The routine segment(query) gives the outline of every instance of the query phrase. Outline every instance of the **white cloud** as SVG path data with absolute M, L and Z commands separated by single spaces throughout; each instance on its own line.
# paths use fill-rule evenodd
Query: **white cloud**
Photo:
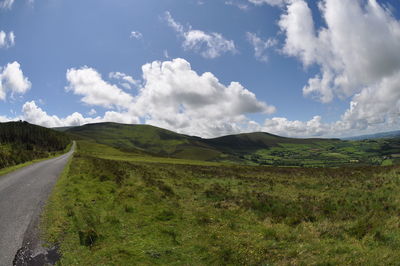
M 274 112 L 275 108 L 257 99 L 255 95 L 237 82 L 233 82 L 227 86 L 220 83 L 212 73 L 207 72 L 200 75 L 193 71 L 190 65 L 186 60 L 177 58 L 171 61 L 160 62 L 156 61 L 143 66 L 143 84 L 137 95 L 126 94 L 131 97 L 129 106 L 125 106 L 122 98 L 114 99 L 113 106 L 121 106 L 122 111 L 106 111 L 104 116 L 86 117 L 79 113 L 75 113 L 63 118 L 53 115 L 49 115 L 32 101 L 24 104 L 22 116 L 14 119 L 22 119 L 37 124 L 49 127 L 77 125 L 99 122 L 117 122 L 130 124 L 142 122 L 169 129 L 182 133 L 206 137 L 212 137 L 235 133 L 257 131 L 263 131 L 290 137 L 346 136 L 358 134 L 362 131 L 369 132 L 392 130 L 398 125 L 400 112 L 400 91 L 397 86 L 400 82 L 400 72 L 373 87 L 364 88 L 361 92 L 355 95 L 349 109 L 338 122 L 324 123 L 319 115 L 308 121 L 291 121 L 286 118 L 280 117 L 266 119 L 263 125 L 250 120 L 246 115 L 252 113 L 263 113 L 270 114 Z M 105 83 L 95 69 L 91 69 L 90 74 L 96 73 L 94 88 L 99 84 Z M 102 101 L 94 101 L 96 106 L 108 106 Z M 92 116 L 96 115 L 96 110 L 92 109 L 88 114 Z M 84 79 L 88 77 L 86 72 L 80 72 Z M 7 117 L 0 117 L 0 120 L 12 120 Z M 115 86 L 107 83 L 106 87 Z M 80 70 L 88 70 L 87 67 Z M 85 98 L 87 94 L 81 94 Z M 89 94 L 93 93 L 83 90 Z
M 285 136 L 298 137 L 323 136 L 334 137 L 344 137 L 369 133 L 390 131 L 399 129 L 400 121 L 400 91 L 399 87 L 400 81 L 400 71 L 392 76 L 384 79 L 379 83 L 371 87 L 366 87 L 353 97 L 348 108 L 338 121 L 329 123 L 323 123 L 321 117 L 317 116 L 310 120 L 305 122 L 301 121 L 291 121 L 285 118 L 276 117 L 265 121 L 262 130 L 276 134 Z
M 268 57 L 266 53 L 268 49 L 277 45 L 277 40 L 273 38 L 269 38 L 265 41 L 263 40 L 259 37 L 255 33 L 247 32 L 246 37 L 249 43 L 253 46 L 254 50 L 254 54 L 256 59 L 262 62 L 266 62 L 268 61 Z
M 295 137 L 313 137 L 324 136 L 332 134 L 332 124 L 327 124 L 322 122 L 322 118 L 319 116 L 315 116 L 310 120 L 305 122 L 296 120 L 295 121 L 291 121 L 286 118 L 280 117 L 273 117 L 275 118 L 265 120 L 264 124 L 262 127 L 263 131 L 275 134 L 282 136 Z
M 44 111 L 39 107 L 38 107 L 34 101 L 30 101 L 32 102 L 27 102 L 23 105 L 22 109 L 23 115 L 22 115 L 24 120 L 35 124 L 47 127 L 54 127 L 78 125 L 81 123 L 91 122 L 91 120 L 84 120 L 81 114 L 77 113 L 73 113 L 73 114 L 64 119 L 61 119 L 56 116 L 50 116 Z
M 239 82 L 231 82 L 228 86 L 221 84 L 212 73 L 207 72 L 200 75 L 191 69 L 191 65 L 186 60 L 178 58 L 170 61 L 161 62 L 157 61 L 142 66 L 143 76 L 143 84 L 137 95 L 126 93 L 114 85 L 107 83 L 96 70 L 86 67 L 79 69 L 71 69 L 67 71 L 67 79 L 69 83 L 68 90 L 83 97 L 82 102 L 92 105 L 108 108 L 120 107 L 120 111 L 107 111 L 103 117 L 85 117 L 78 112 L 64 118 L 48 114 L 32 101 L 24 104 L 22 117 L 29 122 L 49 127 L 79 125 L 87 123 L 102 122 L 140 123 L 140 121 L 157 126 L 188 134 L 206 137 L 213 137 L 231 133 L 250 131 L 255 128 L 259 128 L 256 123 L 248 119 L 246 115 L 252 113 L 263 113 L 270 114 L 274 112 L 276 108 L 256 99 L 255 94 L 246 89 Z M 93 108 L 88 114 L 92 116 L 97 113 Z M 117 76 L 126 77 L 122 74 Z
M 126 112 L 107 111 L 104 116 L 101 120 L 101 122 L 113 122 L 129 124 L 136 124 L 140 123 L 140 118 L 136 116 L 133 112 L 125 111 Z
M 135 106 L 147 123 L 178 131 L 183 133 L 204 136 L 214 136 L 236 132 L 240 132 L 246 128 L 250 122 L 245 115 L 249 113 L 273 113 L 275 108 L 263 102 L 259 101 L 253 93 L 246 89 L 239 83 L 233 82 L 227 86 L 221 84 L 213 74 L 208 72 L 198 75 L 186 60 L 177 58 L 171 61 L 162 62 L 158 61 L 142 66 L 144 85 L 137 97 Z
M 15 35 L 13 31 L 12 31 L 7 34 L 6 32 L 2 31 L 0 31 L 0 48 L 9 48 L 15 45 Z
M 10 117 L 0 115 L 0 123 L 12 121 L 16 121 L 20 119 L 14 118 L 8 118 Z
M 103 117 L 97 117 L 93 118 L 89 117 L 83 117 L 81 113 L 76 112 L 64 118 L 60 118 L 55 115 L 48 115 L 45 111 L 38 107 L 34 101 L 24 103 L 22 109 L 22 113 L 21 119 L 22 119 L 31 123 L 47 127 L 77 126 L 89 123 L 110 122 L 128 123 L 131 124 L 139 123 L 140 121 L 137 117 L 129 115 L 126 113 L 120 113 L 112 111 L 107 111 Z
M 225 39 L 223 35 L 215 32 L 207 33 L 203 31 L 199 30 L 193 30 L 190 25 L 187 30 L 183 25 L 175 21 L 169 12 L 165 12 L 165 18 L 169 26 L 175 30 L 184 40 L 182 45 L 185 50 L 192 50 L 199 53 L 206 58 L 215 58 L 220 56 L 224 53 L 229 52 L 233 54 L 238 52 L 233 41 Z
M 4 0 L 0 2 L 0 8 L 7 9 L 11 9 L 12 6 L 15 0 Z
M 113 72 L 109 73 L 109 78 L 113 79 L 118 80 L 121 85 L 122 86 L 127 89 L 132 89 L 132 86 L 139 87 L 141 82 L 139 80 L 135 80 L 132 76 L 126 75 L 125 73 L 117 72 Z
M 281 18 L 279 24 L 281 28 L 286 34 L 286 40 L 283 50 L 285 54 L 299 58 L 305 66 L 316 64 L 320 67 L 321 73 L 309 80 L 308 85 L 304 89 L 304 94 L 317 96 L 322 102 L 329 102 L 336 96 L 347 97 L 359 92 L 362 88 L 381 82 L 383 78 L 390 76 L 400 69 L 400 22 L 394 18 L 390 12 L 374 0 L 366 1 L 324 0 L 320 4 L 320 9 L 327 26 L 316 30 L 310 9 L 304 0 L 296 0 L 289 4 L 286 12 Z
M 299 59 L 306 68 L 312 65 L 317 65 L 321 71 L 314 77 L 310 78 L 307 85 L 303 89 L 304 95 L 312 96 L 325 103 L 332 101 L 336 97 L 342 99 L 351 97 L 350 106 L 337 122 L 324 123 L 319 115 L 308 121 L 291 121 L 285 118 L 277 117 L 265 121 L 262 130 L 282 135 L 302 137 L 317 136 L 346 136 L 364 133 L 398 129 L 400 122 L 400 53 L 400 23 L 386 7 L 374 0 L 365 1 L 323 0 L 319 2 L 319 9 L 326 26 L 316 28 L 310 8 L 305 0 L 280 1 L 258 0 L 248 0 L 255 4 L 269 4 L 283 7 L 286 3 L 286 8 L 279 21 L 279 25 L 285 37 L 285 43 L 282 49 L 282 53 Z
M 269 4 L 267 5 L 276 6 L 282 6 L 287 2 L 289 1 L 287 0 L 247 0 L 250 2 L 256 5 Z
M 142 39 L 143 37 L 142 33 L 138 31 L 131 31 L 130 38 L 138 39 Z
M 321 124 L 333 134 L 345 134 L 358 131 L 377 131 L 398 128 L 399 124 L 400 92 L 400 29 L 400 23 L 389 10 L 375 0 L 364 1 L 324 0 L 319 3 L 319 8 L 326 25 L 317 29 L 314 22 L 311 11 L 306 2 L 302 0 L 288 2 L 286 11 L 281 17 L 279 23 L 280 28 L 285 34 L 285 42 L 282 52 L 287 55 L 298 58 L 305 67 L 316 65 L 320 67 L 320 73 L 309 79 L 308 83 L 303 89 L 303 94 L 315 97 L 325 103 L 332 101 L 336 97 L 342 98 L 352 97 L 349 109 L 343 115 L 338 122 L 327 124 Z
M 87 114 L 91 116 L 98 114 L 96 113 L 98 112 L 94 109 L 91 109 Z
M 341 125 L 347 129 L 365 130 L 373 128 L 378 129 L 384 127 L 393 127 L 397 129 L 400 122 L 400 70 L 391 76 L 383 78 L 380 82 L 369 87 L 362 89 L 360 93 L 356 94 L 352 99 L 349 109 L 345 113 L 342 118 Z
M 10 33 L 9 31 L 8 37 L 9 41 L 9 45 L 10 47 L 15 45 L 15 35 L 13 31 L 11 31 Z
M 97 71 L 91 68 L 85 67 L 78 69 L 71 68 L 67 72 L 66 77 L 69 84 L 66 88 L 67 91 L 72 91 L 74 94 L 84 96 L 81 101 L 89 105 L 101 106 L 107 108 L 119 108 L 128 109 L 133 101 L 133 97 L 116 86 L 105 82 Z
M 13 63 L 8 63 L 2 70 L 0 67 L 0 100 L 5 100 L 7 97 L 7 93 L 11 93 L 11 98 L 16 94 L 23 94 L 27 92 L 31 87 L 31 82 L 24 75 L 22 71 L 18 62 L 14 61 Z
M 230 6 L 234 6 L 242 10 L 248 10 L 249 8 L 250 7 L 246 4 L 238 1 L 232 0 L 228 0 L 230 1 L 225 1 L 225 4 Z

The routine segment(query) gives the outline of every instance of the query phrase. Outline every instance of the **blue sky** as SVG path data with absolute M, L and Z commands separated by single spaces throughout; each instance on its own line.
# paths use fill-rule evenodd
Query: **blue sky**
M 320 136 L 345 136 L 399 129 L 400 98 L 400 56 L 400 25 L 398 21 L 400 1 L 354 0 L 349 5 L 347 0 L 306 1 L 302 0 L 147 0 L 143 1 L 107 0 L 42 0 L 2 0 L 0 6 L 0 121 L 20 119 L 50 127 L 109 121 L 128 123 L 147 123 L 184 133 L 209 137 L 248 131 L 265 131 L 287 136 L 305 137 Z

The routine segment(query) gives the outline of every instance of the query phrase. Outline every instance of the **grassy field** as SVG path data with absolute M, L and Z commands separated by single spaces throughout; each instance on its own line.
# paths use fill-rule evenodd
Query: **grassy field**
M 61 265 L 397 265 L 400 259 L 400 168 L 396 166 L 379 167 L 319 168 L 284 168 L 222 164 L 214 165 L 191 161 L 175 163 L 162 158 L 150 157 L 141 160 L 139 155 L 130 155 L 110 147 L 86 141 L 78 141 L 78 150 L 56 186 L 45 212 L 42 224 L 46 238 L 51 243 L 59 245 L 62 256 Z
M 178 164 L 201 165 L 207 165 L 214 166 L 225 165 L 221 162 L 215 162 L 196 160 L 184 159 L 165 157 L 152 156 L 148 154 L 139 152 L 130 152 L 122 151 L 111 146 L 97 143 L 93 141 L 89 140 L 82 140 L 77 144 L 83 149 L 85 154 L 94 157 L 105 159 L 120 161 L 142 162 L 153 163 L 159 163 Z
M 244 157 L 255 164 L 279 166 L 323 167 L 363 166 L 368 165 L 386 165 L 400 164 L 400 160 L 396 157 L 400 150 L 400 139 L 379 139 L 375 140 L 351 141 L 316 141 L 312 143 L 300 144 L 282 143 L 277 146 L 266 149 L 261 149 L 246 155 Z
M 122 158 L 136 159 L 131 154 L 137 155 L 136 158 L 149 158 L 153 157 L 166 158 L 166 160 L 177 159 L 188 161 L 197 161 L 254 165 L 313 167 L 337 167 L 355 165 L 363 166 L 368 165 L 385 165 L 400 164 L 400 158 L 395 156 L 400 155 L 400 138 L 356 141 L 345 141 L 337 139 L 305 139 L 287 138 L 260 132 L 232 135 L 211 139 L 205 139 L 181 134 L 148 125 L 129 125 L 113 123 L 97 123 L 66 129 L 67 132 L 75 137 L 111 147 L 123 154 Z

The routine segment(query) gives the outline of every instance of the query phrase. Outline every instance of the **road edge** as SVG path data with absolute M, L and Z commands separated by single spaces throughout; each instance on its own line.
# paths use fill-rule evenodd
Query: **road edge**
M 22 246 L 15 255 L 13 262 L 13 266 L 32 265 L 55 265 L 61 257 L 58 250 L 58 245 L 49 245 L 48 241 L 46 241 L 46 230 L 45 228 L 46 210 L 51 199 L 54 191 L 60 179 L 68 175 L 75 150 L 74 150 L 53 187 L 48 197 L 43 201 L 39 203 L 39 213 L 32 219 L 25 232 Z M 76 142 L 74 140 L 68 151 L 59 156 L 54 157 L 50 159 L 62 156 L 73 150 L 76 146 Z
M 31 161 L 29 161 L 19 164 L 4 168 L 0 169 L 0 178 L 1 178 L 6 175 L 12 173 L 21 169 L 25 167 L 27 167 L 33 164 L 44 161 L 59 157 L 71 151 L 72 148 L 75 142 L 76 141 L 72 141 L 71 143 L 67 145 L 67 147 L 62 151 L 61 151 L 54 155 L 49 157 L 36 159 Z

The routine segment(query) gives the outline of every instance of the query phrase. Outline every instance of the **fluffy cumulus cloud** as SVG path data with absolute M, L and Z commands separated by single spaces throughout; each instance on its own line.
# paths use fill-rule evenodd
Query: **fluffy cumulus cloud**
M 0 48 L 7 48 L 11 47 L 15 45 L 15 35 L 13 31 L 12 31 L 8 33 L 4 32 L 5 31 L 0 31 Z
M 362 131 L 371 132 L 398 129 L 400 109 L 400 52 L 400 23 L 384 5 L 379 3 L 375 0 L 364 1 L 360 0 L 351 1 L 341 0 L 323 0 L 319 2 L 319 10 L 324 21 L 324 26 L 317 27 L 307 2 L 303 0 L 294 0 L 290 1 L 276 1 L 287 5 L 278 23 L 284 35 L 283 54 L 297 58 L 306 68 L 313 65 L 319 67 L 319 73 L 310 79 L 303 89 L 304 95 L 313 97 L 324 103 L 330 102 L 336 97 L 343 99 L 350 99 L 350 106 L 336 123 L 323 123 L 318 115 L 308 122 L 292 121 L 282 118 L 275 118 L 266 120 L 264 129 L 277 133 L 294 136 L 343 135 L 357 134 Z M 258 3 L 271 1 L 249 0 Z
M 146 117 L 146 123 L 157 125 L 189 134 L 204 136 L 215 136 L 228 133 L 239 132 L 248 127 L 249 121 L 245 115 L 249 113 L 273 113 L 275 108 L 257 99 L 255 94 L 246 89 L 239 83 L 233 82 L 226 86 L 220 83 L 212 73 L 207 72 L 200 75 L 191 69 L 191 65 L 185 59 L 175 59 L 171 61 L 149 63 L 142 67 L 143 71 L 144 86 L 137 98 L 136 107 L 142 112 L 141 116 Z
M 400 121 L 400 71 L 390 76 L 384 78 L 377 83 L 364 88 L 361 92 L 357 94 L 352 98 L 349 109 L 345 113 L 342 118 L 341 125 L 346 129 L 351 129 L 362 130 L 370 128 L 381 128 L 381 130 L 385 128 L 388 130 L 398 129 Z
M 182 45 L 185 50 L 192 50 L 199 53 L 206 58 L 215 58 L 220 56 L 224 53 L 229 52 L 235 54 L 237 51 L 233 40 L 229 40 L 225 38 L 222 34 L 214 32 L 209 33 L 199 30 L 194 30 L 190 25 L 187 29 L 182 25 L 174 20 L 174 19 L 169 12 L 165 12 L 165 19 L 170 27 L 174 29 L 178 34 L 184 40 Z
M 267 51 L 268 49 L 277 45 L 277 40 L 273 38 L 269 38 L 265 40 L 262 40 L 257 34 L 249 32 L 246 32 L 246 37 L 249 43 L 253 46 L 254 50 L 254 54 L 256 59 L 262 62 L 267 62 L 268 60 Z
M 115 85 L 113 85 L 103 80 L 100 74 L 95 69 L 87 67 L 83 67 L 79 69 L 72 68 L 68 70 L 66 76 L 67 80 L 69 83 L 65 90 L 74 92 L 74 94 L 84 96 L 81 100 L 83 103 L 94 106 L 101 106 L 107 108 L 127 108 L 133 103 L 133 97 Z
M 266 120 L 261 130 L 283 136 L 299 137 L 312 136 L 314 137 L 328 135 L 332 133 L 332 125 L 328 124 L 323 124 L 321 116 L 315 116 L 310 120 L 305 122 L 301 121 L 291 121 L 286 118 L 278 117 Z
M 124 92 L 117 85 L 113 85 L 103 80 L 101 76 L 96 70 L 86 67 L 78 69 L 68 69 L 67 74 L 68 85 L 67 90 L 80 96 L 83 103 L 93 106 L 103 107 L 107 110 L 103 116 L 92 117 L 98 113 L 93 109 L 88 112 L 89 117 L 85 117 L 78 112 L 64 118 L 48 114 L 33 101 L 24 104 L 22 119 L 37 124 L 49 127 L 77 125 L 88 123 L 112 121 L 131 124 L 142 122 L 166 128 L 183 133 L 206 137 L 213 137 L 231 133 L 258 130 L 260 126 L 245 115 L 252 113 L 261 113 L 270 114 L 275 112 L 275 107 L 258 100 L 255 94 L 245 88 L 239 82 L 232 82 L 228 85 L 224 85 L 211 73 L 207 72 L 200 75 L 192 69 L 190 63 L 183 59 L 178 58 L 171 61 L 157 61 L 146 64 L 142 67 L 143 75 L 143 83 L 135 95 Z M 115 72 L 111 76 L 126 77 L 121 73 Z M 118 110 L 109 110 L 114 107 Z
M 0 115 L 0 123 L 12 121 L 16 121 L 21 119 L 19 118 L 12 118 L 5 116 Z
M 13 98 L 17 94 L 23 94 L 27 92 L 31 87 L 31 82 L 24 75 L 20 67 L 19 63 L 15 61 L 6 65 L 6 66 L 0 69 L 0 100 L 6 100 L 8 92 Z
M 64 118 L 60 118 L 55 115 L 50 115 L 45 111 L 36 105 L 35 101 L 31 101 L 25 103 L 22 108 L 22 114 L 21 119 L 22 119 L 31 123 L 48 127 L 76 126 L 85 124 L 89 123 L 108 122 L 115 122 L 131 124 L 138 123 L 140 122 L 139 118 L 123 112 L 107 111 L 102 118 L 99 116 L 94 118 L 90 117 L 84 117 L 81 113 L 76 112 Z
M 35 124 L 44 126 L 49 127 L 58 127 L 66 125 L 70 125 L 73 126 L 91 122 L 94 120 L 89 119 L 85 119 L 81 114 L 76 112 L 69 116 L 65 118 L 61 119 L 55 115 L 51 116 L 49 115 L 39 107 L 38 107 L 34 101 L 30 101 L 25 103 L 22 108 L 23 116 L 24 120 Z
M 308 84 L 303 90 L 306 95 L 316 95 L 322 102 L 329 102 L 336 96 L 347 97 L 359 92 L 365 87 L 369 87 L 379 83 L 385 78 L 396 75 L 400 70 L 400 24 L 387 9 L 374 0 L 364 1 L 326 0 L 319 3 L 320 10 L 327 26 L 316 29 L 310 9 L 304 0 L 296 0 L 288 4 L 286 13 L 282 15 L 279 24 L 281 28 L 286 34 L 285 44 L 282 50 L 285 54 L 299 58 L 305 66 L 315 64 L 320 67 L 321 72 L 309 80 Z

